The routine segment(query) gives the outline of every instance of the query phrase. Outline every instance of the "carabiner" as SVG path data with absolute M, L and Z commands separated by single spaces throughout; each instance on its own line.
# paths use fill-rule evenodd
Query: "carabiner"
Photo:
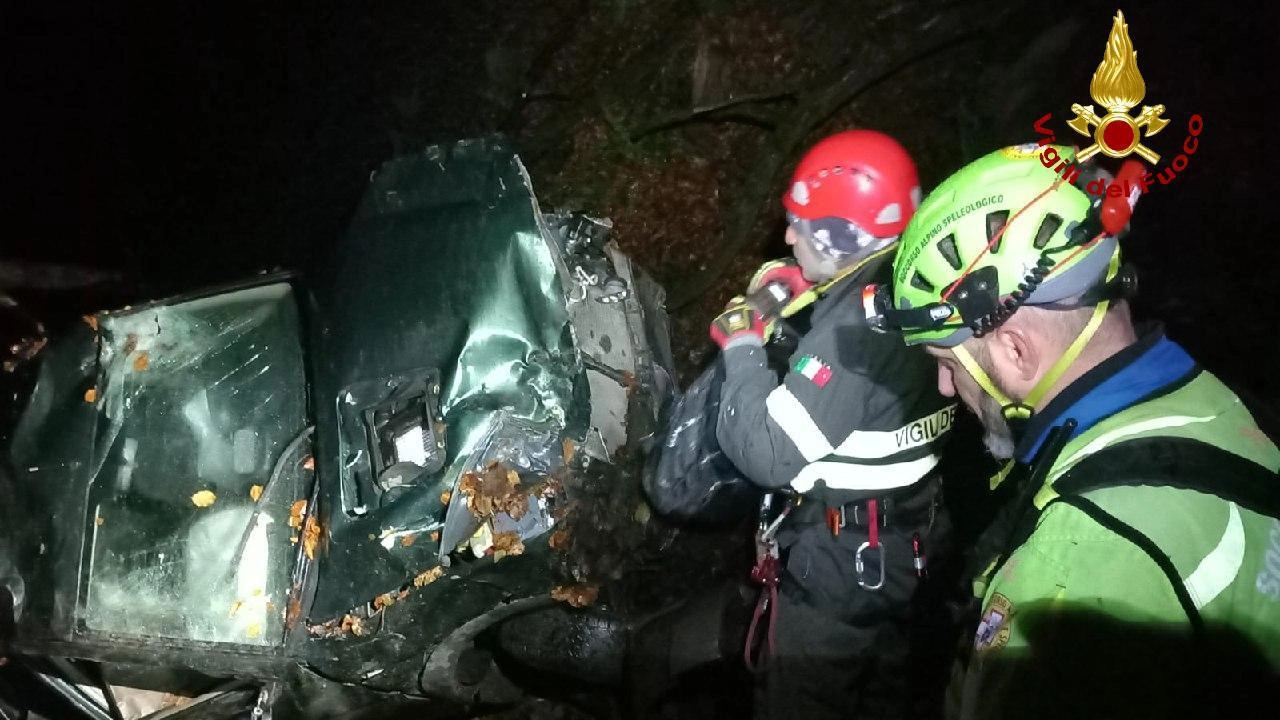
M 883 544 L 878 544 L 873 549 L 869 541 L 864 541 L 858 548 L 855 554 L 855 568 L 858 584 L 865 589 L 870 590 L 877 590 L 884 586 L 885 578 L 885 566 Z M 878 552 L 879 556 L 879 580 L 874 584 L 868 584 L 864 578 L 865 568 L 863 553 L 869 548 Z

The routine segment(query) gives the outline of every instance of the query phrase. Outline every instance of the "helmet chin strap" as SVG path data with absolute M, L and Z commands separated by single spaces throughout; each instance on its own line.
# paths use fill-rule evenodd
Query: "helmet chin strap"
M 1023 400 L 1016 401 L 1004 394 L 968 351 L 962 346 L 958 345 L 952 348 L 954 355 L 984 391 L 1000 404 L 1003 416 L 1009 424 L 1016 440 L 1021 438 L 1021 430 L 1030 419 L 1046 393 L 1055 385 L 1065 372 L 1078 358 L 1085 347 L 1097 332 L 1112 302 L 1108 299 L 1096 304 L 1087 324 L 1054 364 L 1031 389 Z M 1118 250 L 1113 254 L 1104 282 L 1108 282 L 1118 273 L 1119 255 Z
M 1095 306 L 1089 322 L 1062 355 L 1031 389 L 1023 401 L 1016 401 L 1004 394 L 963 345 L 952 348 L 954 355 L 986 393 L 1001 405 L 1003 417 L 1017 430 L 1016 425 L 1024 423 L 1031 418 L 1043 396 L 1051 389 L 1080 354 L 1099 328 L 1110 305 L 1110 300 L 1104 300 Z

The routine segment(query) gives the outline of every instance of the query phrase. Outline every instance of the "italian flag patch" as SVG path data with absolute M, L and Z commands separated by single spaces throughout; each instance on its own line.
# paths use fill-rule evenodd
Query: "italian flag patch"
M 793 371 L 807 378 L 820 388 L 825 386 L 832 376 L 832 371 L 830 367 L 815 356 L 807 355 L 801 357 L 794 363 Z

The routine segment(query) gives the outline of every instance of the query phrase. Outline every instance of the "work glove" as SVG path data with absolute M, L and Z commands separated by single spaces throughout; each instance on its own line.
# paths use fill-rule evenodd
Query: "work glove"
M 771 282 L 780 282 L 786 286 L 792 299 L 798 297 L 808 290 L 814 287 L 813 283 L 804 278 L 801 268 L 793 259 L 779 259 L 764 263 L 753 276 L 747 286 L 747 294 L 750 295 Z
M 804 278 L 801 268 L 793 259 L 768 261 L 758 269 L 749 282 L 747 296 L 750 303 L 765 316 L 767 324 L 771 324 L 772 320 L 789 317 L 803 308 L 813 303 L 818 297 L 815 284 Z M 776 288 L 779 284 L 783 287 L 786 297 L 781 299 L 777 297 Z M 764 289 L 773 285 L 776 289 Z
M 737 296 L 729 301 L 722 312 L 714 318 L 710 325 L 710 337 L 722 350 L 737 345 L 748 345 L 763 346 L 766 335 L 766 329 L 762 317 L 748 305 L 742 296 Z

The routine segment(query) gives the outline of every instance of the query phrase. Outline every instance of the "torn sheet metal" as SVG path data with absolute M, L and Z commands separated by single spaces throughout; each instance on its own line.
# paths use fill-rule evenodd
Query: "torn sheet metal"
M 494 536 L 512 532 L 522 541 L 530 540 L 550 530 L 555 523 L 552 513 L 556 496 L 552 475 L 562 464 L 562 447 L 559 427 L 553 423 L 536 424 L 503 412 L 495 417 L 492 426 L 481 443 L 467 456 L 458 475 L 458 484 L 452 493 L 439 550 L 441 562 L 448 562 L 450 554 L 465 544 L 475 556 L 483 556 L 494 546 Z M 483 487 L 485 478 L 494 475 L 511 477 L 510 486 L 495 490 Z M 473 540 L 482 529 L 482 541 Z M 479 488 L 467 488 L 468 480 Z
M 557 449 L 562 434 L 583 435 L 592 406 L 567 312 L 565 281 L 569 276 L 558 241 L 544 227 L 526 173 L 516 157 L 501 142 L 486 140 L 442 146 L 386 163 L 375 176 L 343 244 L 315 272 L 314 294 L 317 319 L 314 343 L 319 473 L 345 481 L 325 491 L 335 510 L 331 527 L 333 554 L 321 563 L 321 580 L 311 618 L 323 620 L 367 600 L 370 590 L 389 591 L 436 563 L 476 530 L 471 526 L 460 539 L 453 536 L 441 495 L 454 493 L 471 456 L 490 436 L 500 415 L 529 422 Z M 346 432 L 347 416 L 367 402 L 364 398 L 347 399 L 348 391 L 410 372 L 415 368 L 438 368 L 440 418 L 445 439 L 443 470 L 422 474 L 390 493 L 355 480 L 368 464 L 369 446 L 354 432 Z M 398 540 L 413 534 L 409 547 Z

